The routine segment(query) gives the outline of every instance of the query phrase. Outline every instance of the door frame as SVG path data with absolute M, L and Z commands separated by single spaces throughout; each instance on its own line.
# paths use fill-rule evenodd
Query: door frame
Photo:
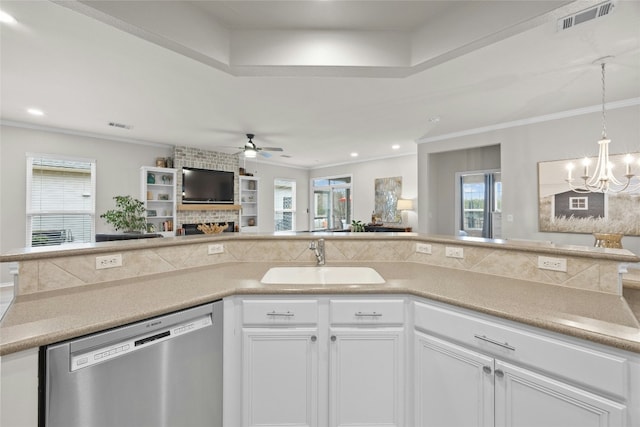
M 486 169 L 482 170 L 478 170 L 458 172 L 455 173 L 455 185 L 454 208 L 454 226 L 453 233 L 455 237 L 459 235 L 462 211 L 461 182 L 462 177 L 467 175 L 486 174 L 491 173 L 489 174 L 501 173 L 501 169 Z

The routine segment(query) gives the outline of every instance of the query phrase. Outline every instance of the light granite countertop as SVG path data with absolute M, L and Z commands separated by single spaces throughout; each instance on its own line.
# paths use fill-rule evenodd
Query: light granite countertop
M 232 295 L 286 295 L 323 294 L 346 295 L 369 294 L 406 294 L 443 302 L 636 353 L 640 353 L 640 325 L 630 306 L 640 308 L 637 300 L 628 304 L 624 297 L 611 294 L 567 288 L 485 274 L 409 262 L 343 263 L 328 263 L 335 266 L 353 265 L 374 267 L 387 281 L 381 285 L 320 285 L 316 286 L 266 285 L 260 283 L 260 279 L 270 267 L 288 264 L 268 262 L 235 262 L 109 282 L 83 287 L 18 296 L 8 310 L 0 325 L 0 356 L 11 353 L 76 337 L 220 299 Z

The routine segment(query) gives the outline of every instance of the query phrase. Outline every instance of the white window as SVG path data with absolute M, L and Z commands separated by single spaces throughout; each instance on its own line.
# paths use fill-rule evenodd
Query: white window
M 274 184 L 274 231 L 295 231 L 296 203 L 296 184 L 295 180 L 281 179 L 275 179 Z
M 26 199 L 27 233 L 26 238 L 27 246 L 37 246 L 58 245 L 71 242 L 81 243 L 94 241 L 95 229 L 95 176 L 96 164 L 94 160 L 72 158 L 54 155 L 27 153 L 27 190 Z
M 570 197 L 569 200 L 569 204 L 570 210 L 588 210 L 588 197 Z

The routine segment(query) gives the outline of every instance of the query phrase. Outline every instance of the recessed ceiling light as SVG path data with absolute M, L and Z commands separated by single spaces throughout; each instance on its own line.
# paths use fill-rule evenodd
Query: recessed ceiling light
M 358 153 L 357 152 L 353 152 L 349 155 L 352 157 L 358 157 Z
M 43 116 L 44 114 L 45 113 L 41 110 L 36 108 L 28 108 L 27 111 L 30 114 L 36 116 Z
M 399 144 L 395 144 L 390 147 L 394 150 L 398 150 L 400 147 L 400 145 Z
M 13 24 L 17 22 L 15 18 L 9 14 L 1 10 L 0 11 L 0 22 L 2 23 Z

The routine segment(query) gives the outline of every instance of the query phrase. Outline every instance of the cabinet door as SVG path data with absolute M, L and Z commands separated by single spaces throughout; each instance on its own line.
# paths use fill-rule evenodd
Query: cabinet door
M 496 360 L 495 370 L 496 416 L 496 426 L 523 427 L 536 427 L 540 426 L 551 427 L 621 427 L 625 425 L 626 410 L 625 406 L 561 382 L 503 362 Z
M 318 353 L 317 328 L 293 329 L 243 329 L 243 381 L 242 402 L 243 426 L 273 426 L 277 425 L 298 426 L 317 426 Z
M 462 426 L 469 427 L 494 426 L 494 399 L 493 358 L 481 354 L 419 332 L 414 332 L 415 426 L 453 427 Z
M 330 329 L 329 376 L 329 418 L 331 426 L 403 426 L 403 407 L 404 375 L 403 328 L 359 329 Z

